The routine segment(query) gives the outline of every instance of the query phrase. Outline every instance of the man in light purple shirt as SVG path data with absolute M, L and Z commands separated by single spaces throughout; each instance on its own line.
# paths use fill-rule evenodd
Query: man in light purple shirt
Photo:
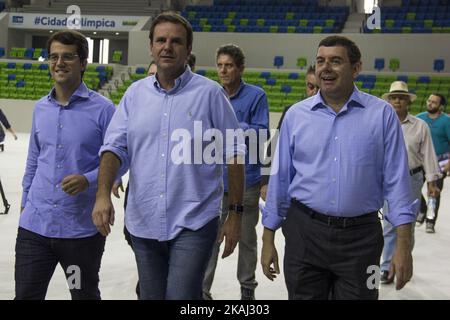
M 16 244 L 16 262 L 15 267 L 16 299 L 44 299 L 51 278 L 57 264 L 61 265 L 67 278 L 72 299 L 100 299 L 100 292 L 98 288 L 100 263 L 104 249 L 105 238 L 97 230 L 91 220 L 97 186 L 99 159 L 98 153 L 115 108 L 112 102 L 88 88 L 81 79 L 86 68 L 88 53 L 88 43 L 83 35 L 74 31 L 62 31 L 52 35 L 47 44 L 50 72 L 55 82 L 54 87 L 50 93 L 37 102 L 33 115 L 28 155 L 23 183 L 22 210 Z
M 369 280 L 379 278 L 379 264 L 383 243 L 382 229 L 377 213 L 386 198 L 392 207 L 387 218 L 397 229 L 397 244 L 392 263 L 397 280 L 397 289 L 401 289 L 412 276 L 411 239 L 411 223 L 416 219 L 412 210 L 413 202 L 410 186 L 406 149 L 398 118 L 389 104 L 382 100 L 359 91 L 352 83 L 361 69 L 361 54 L 358 47 L 348 38 L 337 36 L 332 36 L 320 41 L 316 59 L 316 76 L 320 89 L 318 94 L 292 106 L 287 113 L 283 123 L 272 168 L 278 168 L 278 172 L 270 178 L 266 205 L 263 211 L 264 234 L 261 261 L 264 274 L 272 281 L 279 272 L 278 256 L 274 243 L 275 230 L 282 225 L 286 243 L 285 249 L 284 272 L 289 299 L 376 299 L 378 295 L 378 282 Z
M 114 215 L 110 193 L 117 172 L 123 173 L 129 168 L 129 191 L 125 219 L 126 226 L 130 233 L 139 273 L 140 299 L 201 299 L 203 278 L 218 231 L 218 221 L 223 193 L 222 171 L 224 158 L 228 163 L 230 187 L 230 204 L 234 205 L 219 236 L 220 241 L 225 240 L 224 258 L 232 253 L 239 239 L 241 222 L 240 210 L 242 206 L 244 187 L 244 165 L 235 162 L 245 154 L 245 143 L 233 110 L 222 88 L 216 83 L 193 73 L 185 62 L 192 47 L 193 31 L 188 21 L 176 13 L 163 13 L 154 19 L 150 31 L 150 49 L 157 66 L 157 74 L 131 84 L 125 94 L 107 132 L 104 145 L 101 150 L 102 155 L 99 173 L 99 189 L 93 213 L 94 223 L 103 235 L 109 234 Z M 237 131 L 237 140 L 225 138 L 228 130 Z

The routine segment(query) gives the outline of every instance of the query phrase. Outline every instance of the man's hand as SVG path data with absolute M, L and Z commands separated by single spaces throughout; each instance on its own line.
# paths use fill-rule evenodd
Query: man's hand
M 265 228 L 264 227 L 263 236 L 263 242 L 261 256 L 261 264 L 264 274 L 269 280 L 273 281 L 280 272 L 278 261 L 278 254 L 274 242 L 275 235 L 275 231 Z
M 444 167 L 443 170 L 444 176 L 445 174 L 444 178 L 446 176 L 450 176 L 450 159 Z
M 397 236 L 396 249 L 393 256 L 389 273 L 388 277 L 391 281 L 395 275 L 396 281 L 396 290 L 401 290 L 412 277 L 413 273 L 413 261 L 411 253 L 411 234 L 413 225 L 409 224 L 397 226 Z
M 262 200 L 266 201 L 267 192 L 268 186 L 266 183 L 265 185 L 261 186 L 260 191 L 260 196 L 262 199 Z
M 88 188 L 89 184 L 89 183 L 85 176 L 76 174 L 67 176 L 62 180 L 61 185 L 62 190 L 68 194 L 73 196 L 78 194 L 79 193 L 84 191 Z
M 432 182 L 428 182 L 427 186 L 428 192 L 427 192 L 429 197 L 432 197 L 436 198 L 438 197 L 440 193 L 440 190 L 436 185 L 434 181 Z
M 220 244 L 225 240 L 225 247 L 221 258 L 225 258 L 232 254 L 240 238 L 241 230 L 242 219 L 242 215 L 238 214 L 233 211 L 230 211 L 224 224 L 220 232 L 218 242 Z
M 116 182 L 113 184 L 112 191 L 112 192 L 115 197 L 120 199 L 119 189 L 120 190 L 121 190 L 123 194 L 124 191 L 122 182 Z
M 114 225 L 114 209 L 110 197 L 97 197 L 92 214 L 93 222 L 97 229 L 103 236 L 107 236 L 111 232 L 110 225 Z

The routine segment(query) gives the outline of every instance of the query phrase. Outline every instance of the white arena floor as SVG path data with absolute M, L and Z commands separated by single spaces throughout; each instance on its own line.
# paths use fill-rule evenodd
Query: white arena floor
M 416 245 L 413 253 L 414 261 L 414 277 L 402 291 L 396 291 L 393 285 L 381 285 L 380 299 L 394 300 L 401 299 L 450 299 L 450 277 L 447 273 L 450 269 L 450 178 L 447 177 L 442 195 L 440 212 L 435 234 L 426 234 L 424 226 L 416 228 Z M 0 215 L 0 299 L 5 300 L 14 299 L 14 249 L 18 223 L 21 192 L 21 182 L 25 165 L 29 134 L 20 134 L 17 141 L 12 140 L 8 132 L 5 144 L 5 152 L 0 153 L 0 176 L 8 200 L 12 205 L 9 215 Z M 132 252 L 123 237 L 123 213 L 122 200 L 115 201 L 116 215 L 116 224 L 107 240 L 100 276 L 100 287 L 103 299 L 114 300 L 123 300 L 136 299 L 134 292 L 137 276 L 136 266 Z M 236 278 L 237 251 L 232 256 L 219 262 L 212 290 L 214 299 L 227 300 L 236 300 L 240 298 L 239 284 Z M 273 283 L 264 277 L 258 264 L 257 273 L 257 278 L 259 285 L 256 291 L 256 298 L 267 300 L 283 300 L 288 298 L 282 273 Z M 55 300 L 59 299 L 66 300 L 70 297 L 62 270 L 58 268 L 53 277 L 47 295 L 47 299 Z M 277 232 L 277 247 L 281 258 L 283 256 L 284 242 L 281 232 Z M 258 226 L 259 239 L 261 238 L 262 226 Z

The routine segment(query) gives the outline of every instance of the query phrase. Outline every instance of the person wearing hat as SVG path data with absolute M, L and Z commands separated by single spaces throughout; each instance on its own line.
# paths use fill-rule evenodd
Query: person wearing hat
M 407 83 L 401 81 L 395 81 L 391 84 L 389 92 L 384 94 L 382 98 L 390 103 L 394 109 L 400 121 L 407 150 L 411 187 L 413 194 L 416 199 L 420 199 L 424 172 L 428 188 L 428 196 L 437 197 L 441 191 L 436 187 L 436 182 L 440 177 L 440 173 L 429 129 L 427 125 L 424 121 L 409 114 L 408 109 L 409 105 L 416 99 L 416 95 L 408 91 Z M 396 233 L 394 228 L 388 219 L 383 219 L 383 226 L 384 245 L 382 258 L 380 283 L 388 284 L 393 282 L 394 276 L 391 267 L 391 262 L 395 249 L 396 237 Z M 386 200 L 383 210 L 385 216 L 389 210 L 389 202 Z M 414 226 L 412 226 L 412 246 L 414 243 Z

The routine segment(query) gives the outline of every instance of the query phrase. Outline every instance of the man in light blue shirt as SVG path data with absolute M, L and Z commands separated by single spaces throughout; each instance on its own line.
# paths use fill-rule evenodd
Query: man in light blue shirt
M 16 299 L 44 299 L 51 278 L 57 264 L 60 263 L 66 275 L 75 282 L 68 282 L 72 299 L 100 299 L 100 292 L 98 288 L 100 263 L 104 248 L 105 238 L 98 232 L 91 219 L 97 187 L 97 180 L 99 161 L 98 151 L 102 145 L 105 132 L 115 110 L 114 103 L 88 88 L 81 79 L 86 68 L 88 53 L 88 43 L 84 36 L 74 31 L 61 31 L 53 35 L 48 42 L 49 61 L 50 71 L 55 83 L 51 93 L 37 102 L 33 115 L 28 155 L 23 183 L 22 209 L 16 245 L 15 279 L 16 283 Z
M 411 239 L 411 223 L 416 219 L 412 210 L 413 203 L 410 186 L 406 149 L 399 121 L 393 109 L 385 101 L 359 91 L 352 83 L 361 69 L 361 54 L 358 47 L 348 38 L 337 36 L 332 36 L 320 41 L 316 59 L 316 76 L 320 89 L 318 94 L 294 105 L 287 113 L 283 123 L 272 168 L 278 168 L 278 172 L 270 177 L 266 205 L 263 211 L 264 234 L 261 260 L 264 274 L 272 281 L 279 272 L 278 256 L 274 243 L 275 230 L 282 225 L 286 243 L 285 249 L 284 270 L 289 299 L 375 299 L 379 296 L 377 282 L 370 284 L 369 278 L 376 269 L 379 280 L 379 264 L 383 243 L 382 229 L 377 213 L 385 198 L 391 204 L 391 210 L 386 218 L 397 228 L 397 244 L 392 263 L 397 279 L 397 289 L 401 289 L 412 276 Z
M 129 191 L 125 219 L 126 226 L 130 233 L 139 273 L 140 299 L 201 299 L 203 278 L 218 231 L 218 220 L 223 192 L 222 171 L 224 158 L 228 161 L 230 188 L 230 203 L 235 204 L 219 236 L 220 241 L 225 240 L 224 258 L 232 253 L 240 237 L 241 215 L 238 209 L 242 206 L 244 182 L 244 165 L 235 162 L 239 157 L 245 155 L 245 146 L 242 133 L 237 132 L 237 139 L 225 137 L 229 131 L 234 132 L 240 127 L 223 89 L 216 83 L 193 73 L 186 64 L 187 55 L 191 52 L 193 32 L 188 20 L 175 13 L 162 13 L 153 20 L 150 32 L 150 46 L 152 55 L 157 65 L 157 74 L 133 83 L 125 94 L 107 132 L 104 145 L 101 150 L 102 155 L 99 173 L 99 189 L 92 219 L 103 236 L 108 234 L 114 217 L 110 193 L 117 172 L 123 173 L 129 168 Z
M 257 262 L 257 236 L 255 227 L 259 219 L 259 209 L 258 205 L 261 176 L 261 165 L 259 147 L 265 142 L 263 134 L 268 138 L 269 112 L 267 98 L 265 92 L 260 88 L 246 83 L 241 79 L 245 66 L 245 56 L 241 49 L 232 43 L 220 47 L 216 53 L 217 72 L 221 83 L 228 95 L 240 125 L 244 131 L 247 138 L 246 144 L 247 148 L 245 167 L 245 189 L 241 236 L 239 243 L 239 253 L 237 271 L 237 275 L 241 288 L 241 300 L 255 300 L 254 292 L 257 285 L 255 274 Z M 218 259 L 220 245 L 215 245 L 210 262 L 208 266 L 203 284 L 203 295 L 205 299 L 213 299 L 210 292 Z M 228 215 L 229 204 L 228 199 L 228 173 L 225 166 L 224 175 L 225 193 L 222 203 L 221 224 L 225 221 Z

